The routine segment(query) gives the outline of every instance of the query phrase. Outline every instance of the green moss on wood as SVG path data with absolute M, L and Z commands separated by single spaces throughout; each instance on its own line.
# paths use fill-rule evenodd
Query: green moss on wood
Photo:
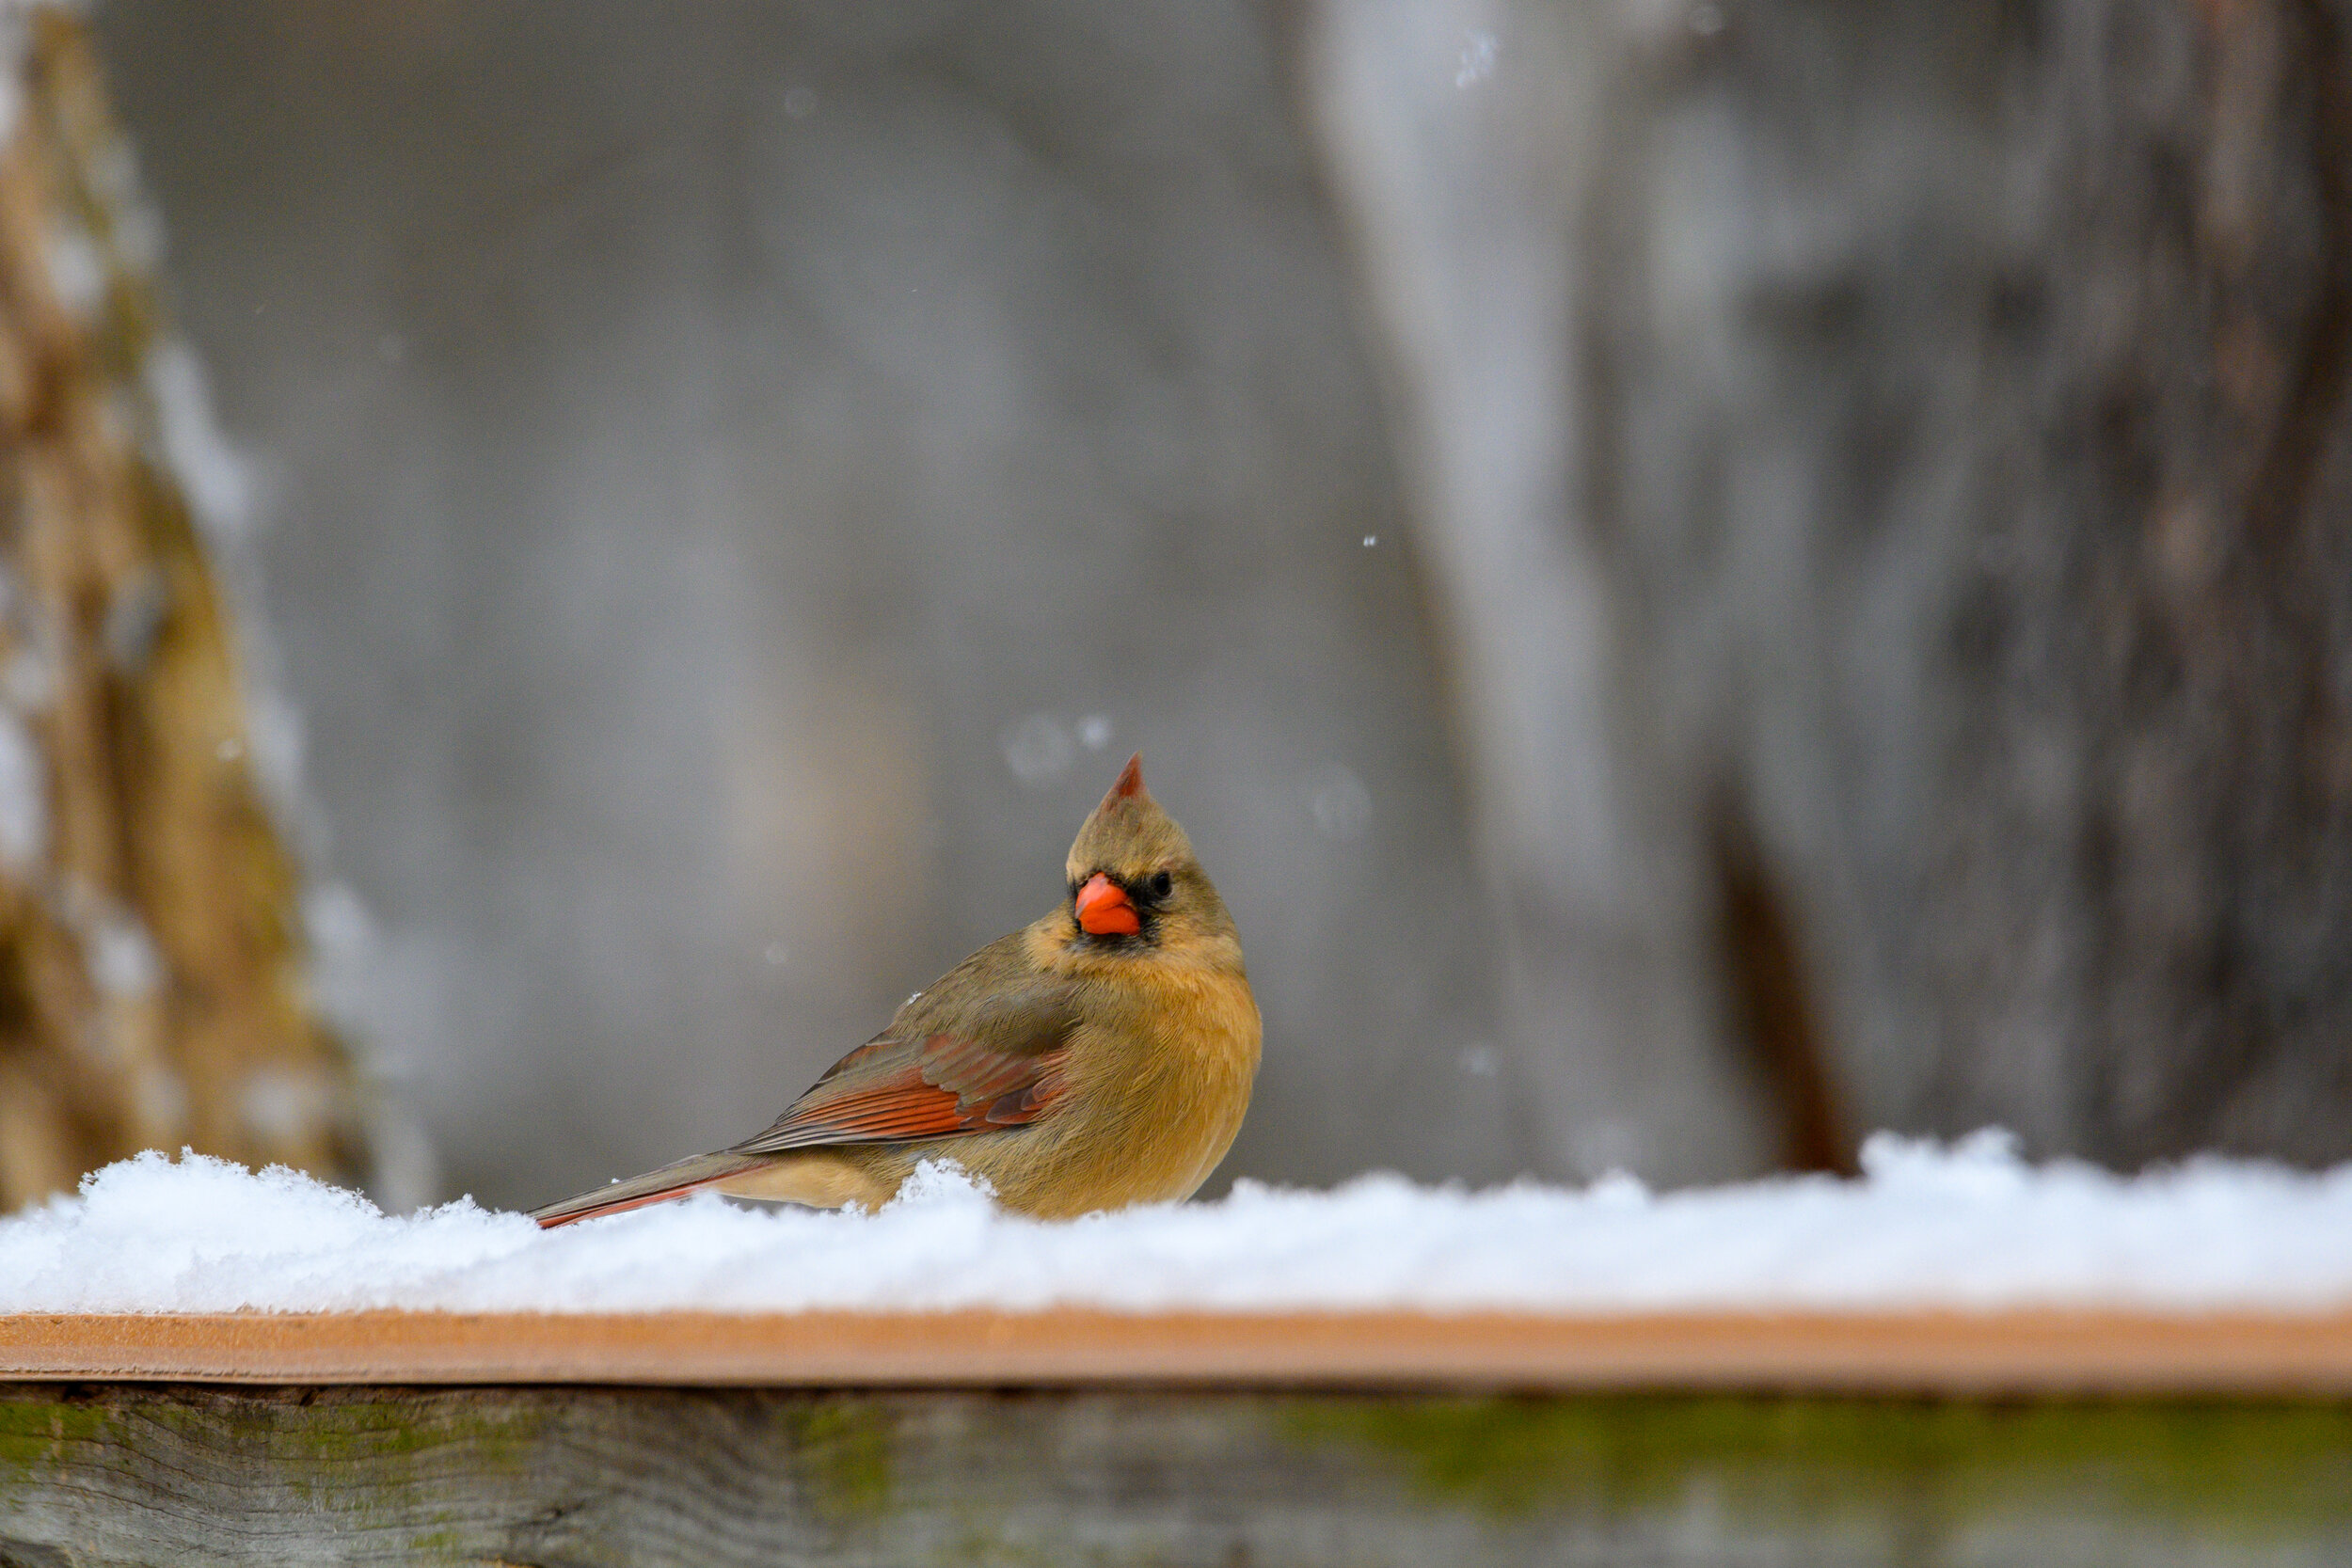
M 1310 1400 L 1289 1411 L 1284 1428 L 1295 1442 L 1371 1449 L 1400 1464 L 1422 1496 L 1507 1518 L 1561 1510 L 1615 1513 L 1663 1506 L 1702 1480 L 1729 1505 L 1780 1522 L 1883 1508 L 1887 1497 L 1908 1494 L 1946 1511 L 1978 1513 L 2106 1497 L 2122 1511 L 2265 1536 L 2352 1526 L 2352 1409 L 2317 1404 L 2200 1402 L 2021 1403 L 1783 1398 L 1601 1397 Z
M 116 1454 L 125 1462 L 157 1449 L 161 1433 L 174 1452 L 227 1451 L 223 1463 L 246 1467 L 321 1513 L 345 1518 L 354 1525 L 397 1527 L 429 1511 L 433 1487 L 448 1473 L 476 1478 L 517 1475 L 532 1459 L 548 1426 L 544 1405 L 373 1392 L 357 1398 L 330 1390 L 256 1408 L 246 1394 L 207 1389 L 175 1391 L 125 1401 L 119 1393 L 33 1387 L 0 1392 L 0 1494 L 56 1471 L 74 1449 Z
M 890 1411 L 875 1402 L 856 1396 L 828 1396 L 807 1405 L 785 1407 L 780 1413 L 790 1437 L 796 1471 L 815 1511 L 821 1516 L 837 1522 L 875 1517 L 889 1508 L 893 1488 L 893 1422 Z
M 88 1404 L 40 1399 L 0 1398 L 0 1483 L 22 1482 L 56 1463 L 68 1446 L 98 1445 L 112 1439 L 114 1414 Z

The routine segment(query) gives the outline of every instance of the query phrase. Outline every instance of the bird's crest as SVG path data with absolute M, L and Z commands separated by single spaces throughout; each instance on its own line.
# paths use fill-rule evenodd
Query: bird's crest
M 1136 874 L 1194 861 L 1194 851 L 1183 830 L 1152 797 L 1142 779 L 1140 753 L 1132 757 L 1079 832 L 1070 852 L 1067 870 L 1073 880 L 1097 870 Z

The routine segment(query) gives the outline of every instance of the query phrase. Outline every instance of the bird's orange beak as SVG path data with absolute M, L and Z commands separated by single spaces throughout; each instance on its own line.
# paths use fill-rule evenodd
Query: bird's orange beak
M 1135 934 L 1140 929 L 1138 916 L 1126 893 L 1099 871 L 1083 885 L 1076 895 L 1075 910 L 1078 923 L 1088 933 L 1096 935 Z

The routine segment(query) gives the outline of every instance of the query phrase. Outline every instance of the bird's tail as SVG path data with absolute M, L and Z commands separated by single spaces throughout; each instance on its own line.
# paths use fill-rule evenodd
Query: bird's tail
M 759 1156 L 722 1151 L 688 1158 L 634 1178 L 618 1181 L 532 1211 L 531 1215 L 543 1227 L 552 1227 L 577 1221 L 623 1212 L 683 1196 L 763 1163 Z

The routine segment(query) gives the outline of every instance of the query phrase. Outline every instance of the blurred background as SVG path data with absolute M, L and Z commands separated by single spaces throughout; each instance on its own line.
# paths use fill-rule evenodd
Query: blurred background
M 348 1173 L 397 1204 L 455 1195 L 522 1206 L 752 1132 L 914 988 L 1057 898 L 1068 838 L 1133 749 L 1240 921 L 1268 1037 L 1254 1109 L 1220 1176 L 1323 1184 L 1371 1167 L 1473 1182 L 1628 1169 L 1666 1183 L 1848 1165 L 1865 1132 L 2011 1126 L 2029 1148 L 2130 1166 L 2209 1148 L 2321 1163 L 2352 1154 L 2352 64 L 2338 0 L 1226 0 L 647 7 L 107 3 L 27 34 L 9 316 L 37 367 L 17 430 L 15 495 L 32 495 L 54 431 L 87 471 L 151 474 L 134 544 L 44 578 L 41 527 L 19 525 L 15 633 L 50 685 L 1 680 L 0 851 L 13 767 L 50 831 L 15 861 L 26 997 L 0 1059 L 0 1177 L 19 1202 L 119 1148 L 182 1141 Z M 274 831 L 284 868 L 169 879 L 133 803 L 158 755 L 198 758 L 194 835 Z M 199 724 L 131 632 L 179 647 L 195 591 L 157 595 L 173 514 L 226 608 Z M 232 970 L 276 985 L 269 1047 L 206 967 L 214 886 L 257 902 Z M 74 804 L 80 724 L 115 794 Z

